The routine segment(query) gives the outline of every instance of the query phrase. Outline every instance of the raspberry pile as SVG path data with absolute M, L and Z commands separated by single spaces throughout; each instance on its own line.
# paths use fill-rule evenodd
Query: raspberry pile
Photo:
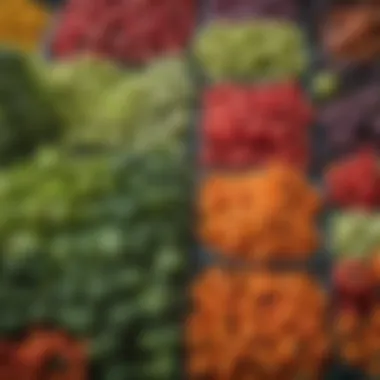
M 303 169 L 307 167 L 309 160 L 309 154 L 308 134 L 313 112 L 310 104 L 297 83 L 286 83 L 244 87 L 236 85 L 225 84 L 213 86 L 205 92 L 203 99 L 202 161 L 204 166 L 243 167 L 266 163 L 268 161 L 279 160 Z
M 67 57 L 79 52 L 85 51 L 127 63 L 138 64 L 144 63 L 155 57 L 165 54 L 175 53 L 182 50 L 188 42 L 194 28 L 196 9 L 195 0 L 163 0 L 159 2 L 152 0 L 70 0 L 64 8 L 52 48 L 53 55 L 57 57 Z

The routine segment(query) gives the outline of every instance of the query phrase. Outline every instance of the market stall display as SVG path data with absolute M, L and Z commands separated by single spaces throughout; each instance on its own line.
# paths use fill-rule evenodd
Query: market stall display
M 44 0 L 28 4 L 20 17 L 18 43 L 10 38 L 0 50 L 0 269 L 0 380 L 251 380 L 375 379 L 380 375 L 379 358 L 380 341 L 378 292 L 380 287 L 378 124 L 379 88 L 376 68 L 366 71 L 362 64 L 375 66 L 378 4 L 319 6 L 316 13 L 303 9 L 311 5 L 289 0 L 264 1 L 188 0 L 143 1 L 67 0 L 41 11 Z M 0 38 L 11 35 L 10 14 L 21 7 L 21 0 L 15 0 L 0 26 Z M 350 80 L 334 65 L 361 67 Z M 52 30 L 41 31 L 54 20 Z

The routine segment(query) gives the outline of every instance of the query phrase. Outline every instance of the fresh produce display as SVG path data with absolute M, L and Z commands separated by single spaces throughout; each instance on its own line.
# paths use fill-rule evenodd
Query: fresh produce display
M 321 109 L 320 118 L 321 125 L 325 127 L 329 146 L 331 146 L 331 150 L 336 153 L 345 153 L 354 151 L 364 145 L 371 145 L 378 148 L 379 144 L 379 121 L 380 91 L 380 87 L 375 84 L 371 84 L 356 91 L 343 94 L 340 98 L 330 102 Z
M 208 88 L 203 95 L 203 121 L 201 133 L 202 157 L 202 164 L 207 166 L 236 167 L 246 167 L 265 163 L 272 160 L 280 160 L 305 169 L 309 161 L 309 127 L 312 120 L 312 108 L 298 84 L 294 83 L 285 83 L 283 84 L 267 84 L 258 86 L 218 85 Z
M 315 281 L 306 274 L 298 273 L 286 273 L 271 274 L 266 272 L 252 273 L 248 271 L 234 272 L 214 268 L 208 270 L 197 279 L 192 290 L 193 311 L 190 315 L 187 324 L 188 370 L 190 379 L 211 379 L 242 380 L 250 378 L 259 379 L 278 379 L 293 380 L 298 378 L 319 379 L 330 350 L 329 334 L 326 323 L 327 301 L 325 293 Z
M 333 6 L 331 10 L 325 15 L 323 25 L 321 31 L 321 37 L 324 48 L 332 59 L 354 62 L 366 62 L 377 58 L 380 54 L 380 43 L 377 32 L 380 25 L 380 15 L 379 17 L 380 6 L 378 2 L 358 2 L 355 4 L 340 4 Z
M 322 380 L 334 356 L 374 378 L 380 375 L 380 218 L 376 210 L 380 205 L 377 157 L 379 125 L 380 88 L 375 83 L 323 105 L 320 119 L 327 132 L 326 146 L 335 158 L 321 176 L 313 170 L 321 166 L 314 142 L 316 112 L 310 97 L 320 101 L 349 86 L 327 70 L 310 77 L 308 37 L 296 20 L 300 13 L 299 4 L 291 0 L 212 0 L 200 5 L 198 0 L 96 0 L 32 0 L 22 9 L 22 0 L 14 0 L 0 6 L 0 45 L 16 44 L 26 51 L 41 45 L 40 35 L 48 16 L 39 7 L 54 2 L 63 4 L 47 49 L 51 62 L 34 53 L 0 49 L 0 227 L 1 273 L 0 280 L 0 380 L 177 380 L 185 376 L 192 380 Z M 380 44 L 374 39 L 380 18 L 378 4 L 332 8 L 320 38 L 332 60 L 364 62 L 380 54 Z M 190 300 L 184 296 L 188 286 L 186 273 L 191 230 L 195 235 L 200 269 L 191 285 Z M 309 271 L 316 255 L 325 264 L 321 249 L 336 256 L 328 291 L 321 279 L 327 272 L 322 266 Z M 321 222 L 325 204 L 335 210 L 322 240 Z M 197 181 L 196 223 L 191 225 L 192 180 Z M 194 149 L 199 172 L 195 174 L 184 156 L 187 149 Z M 189 124 L 200 114 L 199 126 L 191 125 L 194 141 L 186 141 Z M 203 23 L 195 33 L 197 16 Z
M 329 229 L 330 229 L 331 247 L 331 251 L 335 256 L 352 257 L 361 257 L 370 256 L 375 249 L 380 246 L 380 215 L 377 213 L 369 213 L 357 211 L 344 211 L 334 213 L 331 217 Z
M 106 1 L 99 1 L 95 7 L 92 1 L 78 0 L 68 0 L 63 8 L 60 21 L 56 31 L 52 46 L 52 55 L 58 58 L 72 56 L 80 52 L 87 51 L 105 57 L 111 58 L 123 63 L 142 64 L 163 54 L 174 54 L 183 50 L 187 44 L 192 34 L 196 17 L 196 0 L 162 0 L 158 6 L 154 1 L 123 1 L 110 4 Z
M 210 0 L 210 13 L 211 17 L 215 17 L 229 18 L 237 16 L 238 17 L 256 16 L 260 17 L 294 19 L 298 16 L 299 9 L 295 0 L 255 0 L 251 1 L 241 0 Z
M 215 81 L 232 80 L 244 81 L 257 80 L 261 81 L 270 80 L 284 80 L 297 77 L 305 72 L 308 62 L 303 33 L 293 23 L 270 20 L 254 20 L 232 24 L 226 21 L 217 21 L 210 24 L 200 31 L 194 43 L 193 50 L 196 58 L 207 76 Z
M 318 193 L 307 181 L 301 173 L 287 166 L 272 164 L 266 169 L 258 172 L 254 171 L 244 174 L 214 174 L 205 179 L 201 185 L 199 197 L 199 224 L 198 233 L 200 241 L 211 251 L 232 257 L 257 260 L 266 259 L 305 259 L 314 254 L 319 244 L 319 235 L 317 225 L 317 215 L 320 205 L 320 197 Z
M 14 218 L 2 224 L 2 239 L 8 236 L 8 249 L 2 250 L 2 275 L 0 281 L 0 331 L 3 338 L 12 341 L 16 351 L 9 355 L 9 363 L 15 363 L 21 357 L 28 370 L 28 377 L 19 379 L 41 379 L 42 367 L 52 371 L 48 378 L 85 380 L 83 365 L 90 366 L 90 379 L 163 379 L 178 378 L 179 367 L 177 357 L 181 337 L 179 329 L 184 288 L 182 271 L 187 242 L 188 173 L 177 150 L 159 150 L 111 157 L 95 155 L 75 158 L 54 150 L 44 151 L 34 160 L 1 172 L 2 196 L 5 203 L 0 207 L 4 213 L 13 206 Z M 51 355 L 57 364 L 71 362 L 74 367 L 71 372 L 61 366 L 50 368 Z M 17 334 L 36 324 L 37 329 L 28 339 Z M 79 346 L 74 342 L 84 342 L 79 352 Z
M 48 19 L 48 13 L 43 7 L 32 0 L 5 0 L 0 2 L 0 45 L 16 47 L 25 51 L 31 51 L 36 49 L 45 30 Z
M 375 151 L 368 149 L 363 149 L 357 153 L 332 163 L 328 169 L 326 175 L 325 180 L 329 201 L 335 206 L 347 209 L 358 208 L 370 210 L 380 206 L 380 168 L 378 164 L 378 158 Z
M 11 50 L 2 50 L 0 54 L 0 126 L 1 130 L 0 145 L 0 165 L 7 164 L 16 159 L 24 157 L 31 153 L 38 145 L 54 141 L 60 135 L 62 126 L 60 120 L 59 115 L 55 110 L 52 103 L 48 89 L 38 81 L 30 68 L 25 55 Z

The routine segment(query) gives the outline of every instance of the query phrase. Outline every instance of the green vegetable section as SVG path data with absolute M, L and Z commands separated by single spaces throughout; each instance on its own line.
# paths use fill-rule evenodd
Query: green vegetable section
M 55 63 L 46 69 L 45 76 L 45 81 L 51 84 L 53 95 L 57 102 L 66 126 L 64 135 L 65 145 L 107 145 L 119 147 L 133 146 L 138 148 L 157 143 L 169 144 L 176 138 L 182 135 L 188 125 L 189 115 L 188 104 L 194 95 L 191 83 L 186 74 L 186 67 L 183 61 L 174 58 L 161 60 L 153 63 L 144 70 L 136 72 L 122 70 L 110 63 L 93 58 L 83 57 L 81 59 L 67 62 Z
M 184 271 L 187 249 L 189 182 L 190 174 L 184 161 L 186 145 L 183 139 L 188 126 L 194 92 L 181 59 L 163 59 L 140 71 L 125 72 L 110 63 L 85 56 L 69 62 L 48 63 L 34 57 L 8 52 L 0 56 L 0 127 L 3 133 L 0 143 L 0 162 L 4 166 L 0 171 L 0 238 L 2 275 L 0 279 L 0 335 L 17 339 L 22 332 L 35 324 L 49 324 L 68 331 L 77 339 L 89 342 L 90 379 L 135 380 L 163 380 L 178 379 L 182 314 L 184 309 Z
M 1 202 L 11 201 L 20 205 L 17 222 L 2 226 L 2 237 L 8 246 L 3 252 L 4 275 L 1 280 L 0 303 L 3 311 L 0 316 L 0 328 L 3 335 L 24 329 L 33 321 L 50 322 L 80 336 L 91 338 L 90 348 L 92 363 L 97 369 L 96 379 L 107 379 L 111 370 L 119 373 L 111 379 L 165 379 L 176 378 L 180 337 L 179 330 L 184 288 L 182 270 L 186 252 L 186 218 L 188 186 L 188 174 L 178 153 L 166 150 L 115 158 L 105 157 L 78 158 L 76 166 L 74 159 L 55 152 L 45 152 L 32 162 L 3 174 L 2 182 L 7 179 L 8 189 L 2 189 Z M 23 207 L 25 200 L 36 207 L 31 209 Z
M 149 149 L 149 145 L 171 146 L 182 137 L 189 123 L 190 111 L 189 105 L 195 95 L 193 85 L 188 77 L 185 62 L 179 58 L 164 58 L 155 62 L 141 70 L 129 71 L 118 67 L 113 63 L 84 55 L 68 61 L 56 62 L 46 62 L 37 57 L 9 51 L 0 54 L 0 120 L 3 131 L 0 141 L 0 163 L 31 152 L 36 145 L 54 142 L 67 147 L 107 147 L 113 149 Z
M 308 63 L 306 45 L 303 34 L 300 29 L 291 22 L 267 21 L 256 20 L 249 22 L 240 22 L 236 24 L 221 21 L 212 23 L 199 32 L 194 45 L 194 54 L 208 77 L 213 80 L 220 81 L 227 79 L 240 81 L 251 80 L 281 80 L 297 77 L 305 72 Z

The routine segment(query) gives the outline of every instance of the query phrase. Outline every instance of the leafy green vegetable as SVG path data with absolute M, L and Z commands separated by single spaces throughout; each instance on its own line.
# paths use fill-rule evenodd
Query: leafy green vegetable
M 189 174 L 178 151 L 158 149 L 143 153 L 130 153 L 124 156 L 95 155 L 90 157 L 73 157 L 62 151 L 52 149 L 41 151 L 32 161 L 9 168 L 1 174 L 0 208 L 7 203 L 18 204 L 17 223 L 9 224 L 5 221 L 11 214 L 2 216 L 1 239 L 9 245 L 2 250 L 4 275 L 0 280 L 0 308 L 5 311 L 0 318 L 0 331 L 3 335 L 19 331 L 32 322 L 50 322 L 80 336 L 90 338 L 92 363 L 96 368 L 94 379 L 107 379 L 112 372 L 116 377 L 132 373 L 136 380 L 177 378 L 179 364 L 176 358 L 181 337 L 179 328 L 181 321 L 184 285 L 183 272 L 187 241 L 187 208 L 189 185 Z M 71 212 L 57 213 L 56 206 Z M 9 249 L 10 240 L 19 242 Z M 32 208 L 25 207 L 27 201 L 36 206 Z
M 29 64 L 28 57 L 22 53 L 2 50 L 0 53 L 0 165 L 7 164 L 14 160 L 27 155 L 33 151 L 39 145 L 56 140 L 60 134 L 62 125 L 59 116 L 54 107 L 46 88 L 40 82 Z

